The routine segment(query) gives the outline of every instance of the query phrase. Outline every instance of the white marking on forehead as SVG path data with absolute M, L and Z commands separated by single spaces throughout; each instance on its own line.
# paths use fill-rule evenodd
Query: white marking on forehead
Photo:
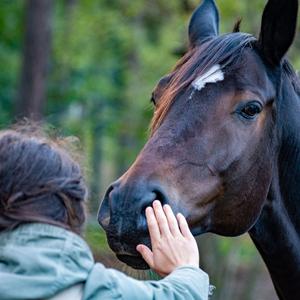
M 204 74 L 200 76 L 196 79 L 193 81 L 192 85 L 195 89 L 199 91 L 203 89 L 206 85 L 208 83 L 214 83 L 225 80 L 224 79 L 224 74 L 220 65 L 218 64 L 212 67 Z

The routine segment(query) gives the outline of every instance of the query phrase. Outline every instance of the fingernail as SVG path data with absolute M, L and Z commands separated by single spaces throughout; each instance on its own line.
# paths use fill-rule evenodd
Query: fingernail
M 161 205 L 161 204 L 159 200 L 155 200 L 153 203 L 153 207 L 154 205 L 157 206 Z

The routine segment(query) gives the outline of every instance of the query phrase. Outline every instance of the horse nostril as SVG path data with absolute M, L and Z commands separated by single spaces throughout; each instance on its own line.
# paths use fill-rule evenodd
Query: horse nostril
M 110 222 L 111 214 L 110 202 L 111 194 L 114 188 L 112 187 L 114 186 L 110 186 L 106 192 L 103 200 L 100 206 L 98 214 L 98 221 L 99 223 L 104 229 L 108 227 Z
M 138 219 L 137 226 L 138 231 L 139 229 L 140 234 L 144 234 L 144 238 L 148 236 L 148 229 L 146 217 L 146 208 L 148 207 L 152 207 L 153 202 L 156 200 L 160 201 L 162 205 L 168 204 L 169 203 L 168 199 L 166 195 L 163 191 L 156 189 L 151 192 L 146 194 L 145 193 L 142 202 L 140 216 Z
M 160 201 L 162 205 L 162 206 L 169 203 L 167 196 L 161 191 L 159 190 L 154 190 L 151 194 L 153 195 L 150 201 L 145 201 L 142 207 L 142 209 L 141 211 L 143 216 L 145 217 L 145 212 L 147 207 L 152 207 L 152 203 L 156 200 Z
M 98 212 L 98 221 L 105 231 L 118 230 L 116 229 L 126 232 L 130 224 L 135 224 L 140 232 L 146 232 L 147 230 L 145 211 L 147 207 L 152 206 L 153 201 L 156 200 L 160 201 L 162 205 L 169 203 L 166 192 L 165 194 L 161 187 L 147 182 L 142 182 L 134 187 L 128 186 L 125 188 L 119 183 L 122 181 L 115 181 L 107 190 Z M 130 206 L 130 213 L 125 216 L 123 211 L 125 206 L 127 207 Z
M 155 190 L 154 192 L 156 195 L 155 201 L 156 200 L 160 201 L 162 205 L 168 204 L 169 202 L 167 197 L 163 192 L 159 190 Z

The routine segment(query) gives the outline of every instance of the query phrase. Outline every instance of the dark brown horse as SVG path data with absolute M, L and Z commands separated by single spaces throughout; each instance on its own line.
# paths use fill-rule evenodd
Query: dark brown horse
M 154 199 L 170 204 L 176 212 L 180 211 L 185 214 L 195 235 L 211 232 L 227 236 L 236 236 L 248 231 L 268 267 L 280 300 L 300 299 L 300 189 L 300 86 L 297 76 L 284 56 L 293 42 L 296 27 L 298 0 L 270 0 L 264 11 L 259 39 L 247 34 L 238 32 L 237 25 L 234 33 L 218 35 L 219 16 L 214 0 L 206 0 L 194 13 L 189 26 L 190 49 L 171 73 L 160 80 L 153 94 L 152 100 L 155 106 L 151 137 L 129 170 L 109 187 L 99 211 L 99 221 L 107 233 L 108 241 L 120 260 L 136 268 L 147 268 L 146 264 L 134 249 L 139 242 L 150 245 L 144 212 Z

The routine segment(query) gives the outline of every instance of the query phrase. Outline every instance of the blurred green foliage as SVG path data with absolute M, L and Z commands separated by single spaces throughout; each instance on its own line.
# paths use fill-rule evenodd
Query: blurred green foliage
M 99 248 L 100 250 L 101 248 L 101 252 L 105 253 L 110 251 L 108 246 L 107 243 L 105 234 L 104 230 L 100 229 L 98 225 L 94 224 L 88 224 L 88 226 L 86 228 L 84 235 L 85 240 L 86 240 L 94 252 L 97 252 Z

